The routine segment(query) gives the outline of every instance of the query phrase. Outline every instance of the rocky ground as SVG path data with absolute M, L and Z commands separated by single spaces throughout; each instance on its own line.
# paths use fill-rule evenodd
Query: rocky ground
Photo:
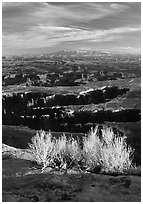
M 91 173 L 82 173 L 74 170 L 70 170 L 66 173 L 47 168 L 42 174 L 40 169 L 35 168 L 34 163 L 28 159 L 30 154 L 27 150 L 15 148 L 3 144 L 3 160 L 2 164 L 3 174 L 3 180 L 2 184 L 3 194 L 2 198 L 3 202 L 54 202 L 58 201 L 63 202 L 110 202 L 141 202 L 141 186 L 140 167 L 135 171 L 127 175 L 107 175 Z

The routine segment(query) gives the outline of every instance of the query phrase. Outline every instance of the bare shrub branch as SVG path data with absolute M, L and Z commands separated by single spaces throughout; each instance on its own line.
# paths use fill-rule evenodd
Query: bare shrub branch
M 132 163 L 133 155 L 134 150 L 129 146 L 127 146 L 126 139 L 125 135 L 121 136 L 114 133 L 113 129 L 106 126 L 105 125 L 101 131 L 101 135 L 99 138 L 98 131 L 98 126 L 96 126 L 94 130 L 93 127 L 87 136 L 83 138 L 83 149 L 81 149 L 79 145 L 77 140 L 72 138 L 68 140 L 64 134 L 57 139 L 53 139 L 51 132 L 37 131 L 36 135 L 31 139 L 31 144 L 29 144 L 29 149 L 32 156 L 32 160 L 36 161 L 37 164 L 41 166 L 43 171 L 47 166 L 57 167 L 60 169 L 64 169 L 66 170 L 74 165 L 75 165 L 80 169 L 79 163 L 82 161 L 81 167 L 93 169 L 100 166 L 102 172 L 123 173 L 133 167 Z

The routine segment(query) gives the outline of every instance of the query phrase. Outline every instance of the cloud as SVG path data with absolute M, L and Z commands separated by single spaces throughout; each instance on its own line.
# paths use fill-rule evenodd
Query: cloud
M 120 49 L 120 53 L 128 53 L 126 54 L 131 53 L 136 54 L 134 53 L 138 54 L 141 53 L 141 48 L 130 47 L 126 47 L 121 46 L 117 47 L 113 47 L 112 49 L 112 53 L 113 51 L 118 53 Z
M 21 3 L 5 3 L 4 2 L 2 11 L 3 17 L 3 33 L 17 33 L 26 31 L 39 24 L 48 24 L 48 26 L 57 26 L 61 27 L 72 26 L 83 23 L 83 24 L 88 23 L 92 20 L 100 19 L 107 16 L 111 16 L 117 13 L 121 13 L 121 8 L 124 10 L 128 8 L 126 5 L 112 5 L 105 3 L 81 3 L 77 2 L 71 3 L 61 3 L 57 4 L 40 2 L 23 2 Z M 112 8 L 112 7 L 116 7 L 115 6 L 119 8 Z
M 120 27 L 118 28 L 114 28 L 106 30 L 96 30 L 88 31 L 84 30 L 74 31 L 67 33 L 64 34 L 65 40 L 70 41 L 84 40 L 88 40 L 92 41 L 91 40 L 96 42 L 96 41 L 100 42 L 99 41 L 105 40 L 107 41 L 106 37 L 107 38 L 111 40 L 112 39 L 112 35 L 120 36 L 119 35 L 121 34 L 135 32 L 137 32 L 141 30 L 140 27 Z
M 129 6 L 124 4 L 114 3 L 113 3 L 109 6 L 112 8 L 117 10 L 122 11 L 129 9 Z
M 19 49 L 47 47 L 56 47 L 70 43 L 70 46 L 77 44 L 88 43 L 92 44 L 96 43 L 109 42 L 120 42 L 120 40 L 124 41 L 125 36 L 130 35 L 131 39 L 131 36 L 135 36 L 135 42 L 138 36 L 135 34 L 140 32 L 140 24 L 139 20 L 140 15 L 139 10 L 139 5 L 126 3 L 114 3 L 76 2 L 56 2 L 52 3 L 38 2 L 17 2 L 15 3 L 3 3 L 2 15 L 3 37 L 3 48 L 8 49 Z M 130 39 L 131 45 L 132 43 Z
M 26 34 L 26 36 L 22 35 L 15 34 L 7 36 L 3 36 L 4 47 L 11 46 L 21 47 L 22 46 L 27 48 L 30 47 L 48 47 L 57 45 L 61 43 L 70 42 L 83 41 L 90 42 L 94 42 L 113 41 L 124 37 L 121 35 L 140 31 L 140 27 L 124 27 L 114 28 L 106 30 L 94 30 L 90 31 L 79 29 L 64 27 L 45 27 L 40 25 L 38 29 L 37 26 L 33 31 Z

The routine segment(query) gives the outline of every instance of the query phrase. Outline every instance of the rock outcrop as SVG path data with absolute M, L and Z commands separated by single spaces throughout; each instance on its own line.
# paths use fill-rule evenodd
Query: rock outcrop
M 126 109 L 122 108 L 118 109 L 108 109 L 98 108 L 93 111 L 85 111 L 75 110 L 68 107 L 70 105 L 74 106 L 105 103 L 110 101 L 128 92 L 130 88 L 120 88 L 117 86 L 108 87 L 104 86 L 99 89 L 91 89 L 84 91 L 78 93 L 80 94 L 62 94 L 64 95 L 57 94 L 53 95 L 46 93 L 35 92 L 31 92 L 8 94 L 3 94 L 3 125 L 22 125 L 27 126 L 33 129 L 41 129 L 54 131 L 67 132 L 81 132 L 86 133 L 90 128 L 89 123 L 94 124 L 98 123 L 102 123 L 106 121 L 113 122 L 136 122 L 140 120 L 140 109 L 134 109 L 130 108 Z

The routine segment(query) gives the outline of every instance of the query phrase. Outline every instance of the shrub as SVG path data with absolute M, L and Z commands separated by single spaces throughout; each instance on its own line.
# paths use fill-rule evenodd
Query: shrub
M 29 148 L 32 155 L 32 160 L 34 160 L 38 165 L 42 167 L 42 171 L 48 166 L 56 167 L 57 166 L 62 169 L 63 168 L 67 169 L 68 168 L 74 163 L 75 164 L 77 164 L 80 159 L 80 149 L 78 143 L 78 142 L 73 139 L 67 140 L 66 136 L 64 135 L 63 135 L 58 139 L 56 140 L 52 138 L 51 132 L 46 133 L 43 131 L 37 131 L 36 135 L 31 139 L 31 145 L 29 142 Z
M 43 131 L 37 131 L 36 135 L 31 139 L 32 143 L 28 145 L 32 156 L 32 160 L 36 161 L 36 163 L 42 167 L 42 171 L 48 166 L 57 167 L 60 169 L 64 169 L 66 170 L 74 166 L 78 167 L 79 169 L 83 168 L 88 169 L 94 169 L 99 166 L 102 172 L 118 173 L 123 173 L 126 171 L 134 168 L 132 164 L 133 154 L 134 150 L 129 146 L 128 147 L 126 141 L 126 137 L 124 134 L 122 137 L 119 135 L 114 133 L 112 128 L 104 126 L 99 137 L 98 130 L 98 126 L 96 126 L 94 130 L 93 127 L 87 136 L 83 138 L 83 149 L 80 148 L 78 141 L 72 138 L 68 140 L 64 134 L 57 139 L 53 139 L 51 132 L 46 133 Z
M 92 128 L 88 135 L 83 140 L 83 149 L 82 153 L 84 162 L 87 168 L 91 168 L 92 169 L 100 165 L 101 165 L 101 159 L 100 161 L 101 155 L 101 151 L 102 145 L 100 140 L 97 134 L 98 128 L 98 126 L 96 126 L 95 129 Z
M 50 163 L 53 163 L 54 158 L 56 154 L 55 143 L 52 139 L 52 137 L 51 132 L 46 133 L 43 131 L 37 131 L 36 135 L 31 139 L 31 145 L 30 143 L 28 144 L 34 161 L 36 161 L 36 163 L 42 167 L 42 169 L 46 168 L 48 166 L 52 164 Z
M 61 162 L 61 167 L 60 165 L 61 169 L 63 167 L 67 169 L 68 168 L 73 164 L 76 164 L 76 166 L 79 160 L 80 162 L 81 156 L 81 151 L 77 141 L 76 140 L 72 138 L 73 139 L 67 140 L 67 139 L 65 135 L 63 135 L 57 140 L 56 145 L 56 150 L 57 154 L 56 158 Z
M 99 137 L 98 130 L 98 126 L 95 127 L 97 128 L 91 130 L 86 138 L 84 139 L 83 156 L 85 163 L 88 169 L 93 169 L 97 167 L 100 167 L 103 172 L 118 173 L 122 173 L 131 168 L 133 168 L 132 162 L 134 150 L 129 146 L 128 147 L 126 141 L 126 137 L 125 135 L 121 137 L 119 134 L 114 134 L 113 129 L 103 125 L 103 129 L 101 131 L 100 139 Z
M 102 166 L 102 170 L 106 172 L 115 172 L 122 173 L 127 170 L 133 167 L 132 164 L 133 154 L 134 150 L 129 146 L 128 147 L 126 141 L 126 137 L 124 134 L 122 137 L 117 134 L 115 135 L 112 128 L 107 128 L 109 127 L 104 126 L 102 130 L 102 139 L 101 144 L 102 142 L 101 154 Z

